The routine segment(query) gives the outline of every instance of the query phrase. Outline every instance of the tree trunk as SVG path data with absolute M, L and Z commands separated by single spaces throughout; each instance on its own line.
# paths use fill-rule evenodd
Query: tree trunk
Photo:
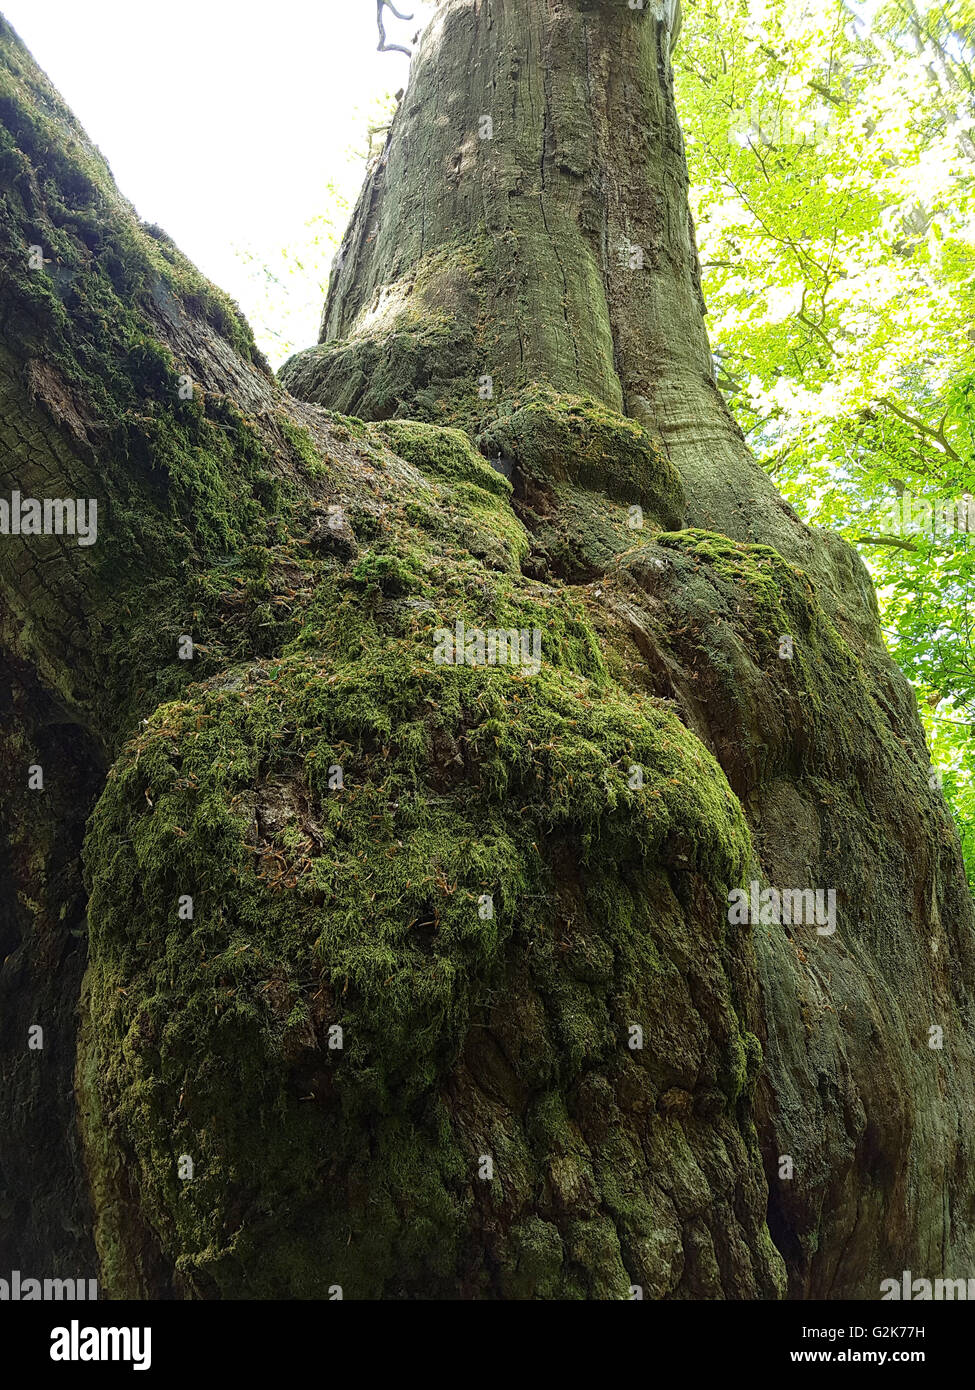
M 752 457 L 716 386 L 706 329 L 683 140 L 675 109 L 670 53 L 680 27 L 680 0 L 649 0 L 638 8 L 617 0 L 442 0 L 413 60 L 411 81 L 381 156 L 371 169 L 341 248 L 322 322 L 321 346 L 299 354 L 284 367 L 281 380 L 300 397 L 373 420 L 401 416 L 458 423 L 479 437 L 485 452 L 516 452 L 537 420 L 512 408 L 542 384 L 562 396 L 585 396 L 640 423 L 676 469 L 683 487 L 670 489 L 685 523 L 771 545 L 818 577 L 856 613 L 872 603 L 860 561 L 829 537 L 811 538 Z
M 661 1298 L 876 1297 L 887 1275 L 966 1275 L 972 1253 L 973 917 L 953 826 L 934 787 L 910 688 L 885 656 L 863 567 L 837 540 L 800 526 L 751 459 L 711 383 L 670 75 L 668 18 L 604 2 L 445 0 L 416 60 L 412 84 L 355 215 L 326 310 L 325 341 L 272 380 L 236 311 L 118 196 L 107 170 L 6 24 L 0 30 L 2 489 L 32 497 L 98 498 L 98 544 L 57 536 L 0 536 L 0 645 L 4 797 L 0 1177 L 10 1266 L 80 1275 L 93 1238 L 103 1290 L 121 1297 L 356 1297 Z M 728 903 L 752 884 L 835 893 L 835 915 L 788 923 L 738 920 Z M 45 1025 L 44 1050 L 27 1050 L 31 1025 Z M 80 1037 L 73 1023 L 84 950 Z

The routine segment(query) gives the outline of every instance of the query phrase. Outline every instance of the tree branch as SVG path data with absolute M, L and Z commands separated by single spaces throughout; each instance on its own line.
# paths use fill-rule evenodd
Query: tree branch
M 943 430 L 947 415 L 944 416 L 938 428 L 933 428 L 921 420 L 905 411 L 886 395 L 877 402 L 885 406 L 904 422 L 924 435 L 934 439 L 950 460 L 958 462 L 959 457 L 944 435 Z
M 391 44 L 387 42 L 384 20 L 384 9 L 388 7 L 391 12 L 397 19 L 408 22 L 414 18 L 412 14 L 401 14 L 395 7 L 390 0 L 377 0 L 377 23 L 380 39 L 378 47 L 378 52 L 397 51 L 411 57 L 411 50 L 397 44 Z
M 905 539 L 886 535 L 863 535 L 855 538 L 857 544 L 865 544 L 883 546 L 892 546 L 916 552 L 917 548 L 915 543 Z

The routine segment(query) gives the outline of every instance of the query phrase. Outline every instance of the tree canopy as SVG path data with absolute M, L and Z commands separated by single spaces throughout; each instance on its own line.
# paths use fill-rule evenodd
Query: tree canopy
M 928 4 L 905 0 L 881 6 L 838 0 L 708 0 L 688 6 L 675 62 L 717 379 L 747 437 L 778 485 L 807 520 L 837 529 L 857 545 L 875 577 L 887 644 L 917 688 L 932 750 L 932 780 L 942 781 L 960 823 L 971 878 L 975 879 L 975 800 L 969 740 L 975 717 L 975 652 L 973 648 L 975 549 L 970 495 L 975 489 L 975 313 L 975 7 L 967 0 Z

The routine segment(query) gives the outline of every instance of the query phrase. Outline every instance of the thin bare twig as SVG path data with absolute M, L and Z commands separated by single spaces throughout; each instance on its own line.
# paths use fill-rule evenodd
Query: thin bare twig
M 414 18 L 412 14 L 403 14 L 398 11 L 390 0 L 377 0 L 377 23 L 380 39 L 378 47 L 378 52 L 397 51 L 411 57 L 411 50 L 397 44 L 388 43 L 384 23 L 384 9 L 388 8 L 397 19 L 408 22 Z

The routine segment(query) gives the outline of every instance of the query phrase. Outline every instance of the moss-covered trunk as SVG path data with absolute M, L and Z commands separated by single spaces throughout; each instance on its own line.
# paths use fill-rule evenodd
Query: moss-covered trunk
M 0 1058 L 0 1226 L 11 1265 L 69 1276 L 95 1245 L 102 1287 L 112 1295 L 214 1297 L 631 1297 L 876 1296 L 882 1276 L 965 1273 L 971 1252 L 972 918 L 954 830 L 929 774 L 912 694 L 883 651 L 863 567 L 839 542 L 801 527 L 749 459 L 710 382 L 668 63 L 671 24 L 625 4 L 446 0 L 425 44 L 382 162 L 369 176 L 325 315 L 330 341 L 297 360 L 275 383 L 235 310 L 119 198 L 106 168 L 7 26 L 0 27 L 1 495 L 98 499 L 99 537 L 0 535 L 0 698 L 3 702 L 2 939 Z M 835 894 L 835 929 L 737 920 L 728 896 L 749 884 Z
M 679 473 L 670 500 L 686 524 L 775 545 L 780 553 L 821 577 L 827 588 L 865 601 L 867 587 L 858 566 L 822 540 L 814 544 L 753 459 L 717 388 L 706 331 L 683 140 L 674 102 L 671 50 L 680 30 L 680 0 L 633 5 L 619 0 L 442 0 L 413 60 L 410 84 L 362 191 L 330 284 L 319 346 L 292 357 L 281 377 L 298 396 L 371 419 L 404 416 L 459 424 L 480 436 L 484 450 L 515 451 L 523 415 L 501 432 L 496 423 L 544 385 L 560 395 L 588 397 L 639 422 Z

